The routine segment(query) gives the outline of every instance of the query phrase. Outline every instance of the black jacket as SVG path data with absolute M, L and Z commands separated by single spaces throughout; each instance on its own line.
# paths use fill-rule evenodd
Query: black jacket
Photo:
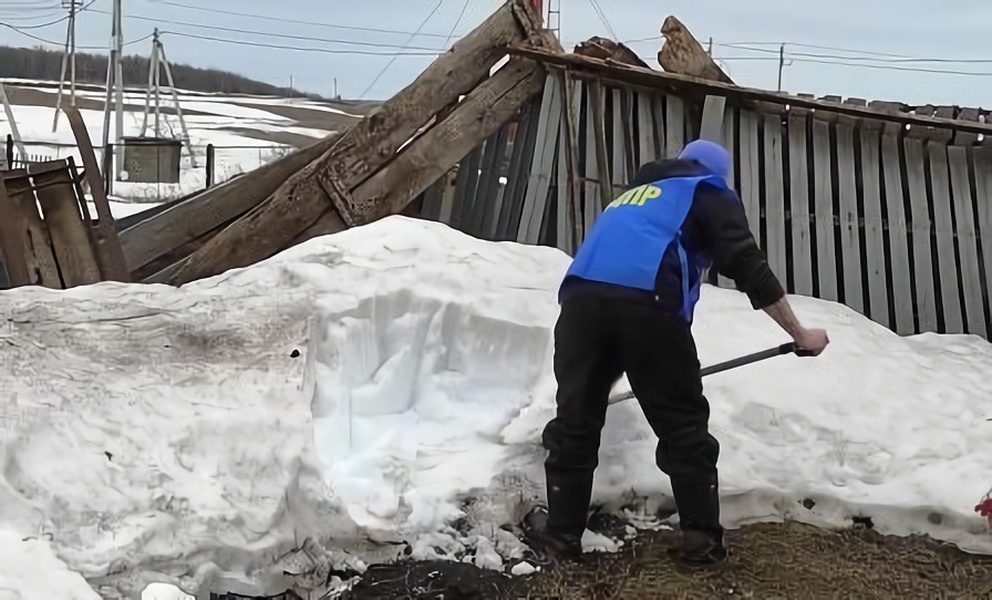
M 746 293 L 755 309 L 762 309 L 781 299 L 785 293 L 780 282 L 768 265 L 765 253 L 760 249 L 750 230 L 742 202 L 734 191 L 703 183 L 697 187 L 691 208 L 682 229 L 682 239 L 688 254 L 709 258 L 717 272 L 735 281 L 738 290 Z M 681 309 L 682 301 L 681 269 L 674 241 L 664 255 L 657 277 L 655 293 L 569 277 L 563 282 L 559 296 L 562 302 L 577 294 L 594 294 L 632 297 L 655 303 L 665 312 L 675 314 Z M 629 187 L 635 187 L 667 178 L 706 175 L 705 169 L 694 161 L 671 159 L 648 163 L 642 166 Z M 690 286 L 697 282 L 698 276 L 695 270 L 690 269 Z

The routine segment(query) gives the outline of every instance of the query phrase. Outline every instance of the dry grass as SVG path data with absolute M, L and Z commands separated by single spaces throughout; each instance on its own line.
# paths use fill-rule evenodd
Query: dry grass
M 634 599 L 743 598 L 766 599 L 821 598 L 992 598 L 992 557 L 969 555 L 925 537 L 885 537 L 863 527 L 839 531 L 826 531 L 797 523 L 753 525 L 726 534 L 732 558 L 719 571 L 687 574 L 677 571 L 666 556 L 666 549 L 678 542 L 677 534 L 669 531 L 643 532 L 616 555 L 587 555 L 581 563 L 568 564 L 524 578 L 511 578 L 458 563 L 411 563 L 379 567 L 371 571 L 349 598 L 463 598 L 523 598 Z

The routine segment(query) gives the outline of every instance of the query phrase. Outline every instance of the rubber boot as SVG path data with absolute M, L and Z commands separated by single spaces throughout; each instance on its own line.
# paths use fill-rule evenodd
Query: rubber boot
M 536 507 L 525 516 L 521 524 L 526 542 L 537 557 L 537 562 L 545 565 L 565 561 L 575 561 L 582 557 L 581 533 L 555 531 L 549 527 L 549 518 L 547 509 L 543 507 Z

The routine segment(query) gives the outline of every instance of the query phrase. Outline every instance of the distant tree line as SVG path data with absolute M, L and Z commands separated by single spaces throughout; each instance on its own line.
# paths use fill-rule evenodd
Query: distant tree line
M 289 96 L 290 89 L 276 86 L 257 81 L 232 73 L 214 69 L 205 69 L 183 64 L 170 63 L 176 88 L 206 93 Z M 20 48 L 0 46 L 0 78 L 18 78 L 39 80 L 58 81 L 61 73 L 62 51 L 43 48 Z M 105 85 L 108 56 L 76 52 L 76 83 Z M 123 57 L 121 63 L 125 87 L 143 87 L 147 85 L 151 58 L 133 55 Z M 292 90 L 292 96 L 323 100 L 320 96 Z M 167 84 L 163 70 L 160 81 L 163 86 Z

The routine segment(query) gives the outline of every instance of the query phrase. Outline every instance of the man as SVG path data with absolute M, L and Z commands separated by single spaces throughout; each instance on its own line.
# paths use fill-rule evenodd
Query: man
M 699 363 L 691 329 L 694 307 L 699 297 L 702 271 L 713 266 L 746 293 L 755 309 L 763 309 L 792 337 L 802 354 L 819 355 L 829 342 L 825 330 L 804 328 L 793 313 L 781 285 L 750 232 L 742 203 L 726 182 L 730 163 L 730 154 L 718 144 L 700 140 L 688 144 L 676 159 L 643 164 L 629 190 L 606 207 L 578 251 L 559 291 L 561 310 L 555 329 L 554 371 L 558 382 L 557 415 L 544 429 L 548 507 L 531 512 L 523 525 L 534 549 L 558 558 L 579 556 L 611 386 L 626 372 L 636 398 L 658 439 L 656 465 L 670 477 L 683 535 L 682 550 L 673 552 L 677 562 L 686 567 L 713 566 L 726 560 L 719 506 L 717 468 L 719 443 L 708 431 L 709 405 L 703 394 Z

